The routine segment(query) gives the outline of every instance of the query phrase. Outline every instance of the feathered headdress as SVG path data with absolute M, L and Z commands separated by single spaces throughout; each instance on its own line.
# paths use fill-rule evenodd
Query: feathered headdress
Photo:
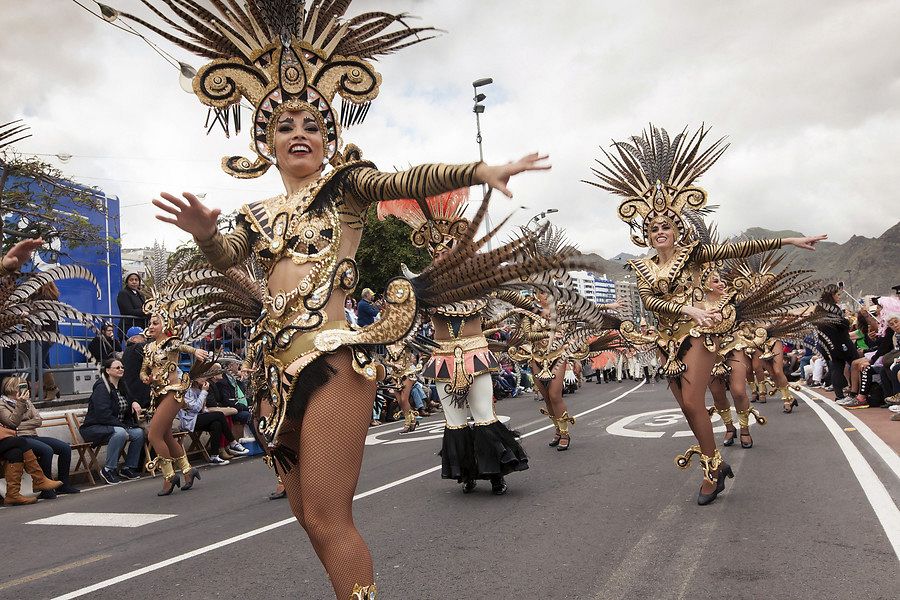
M 198 71 L 192 80 L 193 90 L 202 103 L 216 109 L 216 119 L 227 124 L 230 108 L 239 131 L 238 105 L 244 97 L 254 106 L 251 150 L 257 155 L 255 159 L 233 156 L 222 159 L 223 170 L 235 177 L 250 178 L 261 176 L 276 161 L 273 140 L 276 120 L 283 111 L 308 110 L 316 119 L 324 136 L 325 158 L 337 166 L 343 160 L 339 152 L 341 128 L 362 122 L 379 91 L 381 76 L 369 61 L 430 38 L 418 34 L 436 31 L 430 27 L 411 28 L 405 24 L 406 15 L 371 11 L 348 19 L 344 15 L 353 0 L 246 0 L 240 4 L 234 0 L 211 0 L 212 9 L 207 9 L 194 0 L 142 0 L 168 27 L 158 27 L 139 17 L 100 4 L 103 17 L 111 23 L 119 18 L 141 25 L 180 47 L 212 60 Z M 342 98 L 340 116 L 334 112 L 333 104 L 336 94 Z M 165 14 L 163 5 L 167 6 L 181 22 Z M 393 24 L 400 24 L 402 29 L 387 31 Z
M 461 239 L 469 227 L 469 221 L 463 216 L 468 198 L 468 188 L 462 188 L 420 200 L 404 199 L 378 202 L 377 215 L 380 221 L 391 215 L 401 220 L 412 228 L 411 241 L 416 248 L 427 248 L 433 257 L 437 251 L 450 249 L 455 241 Z
M 607 161 L 596 160 L 600 167 L 591 169 L 601 182 L 583 181 L 626 198 L 617 209 L 619 217 L 630 225 L 632 229 L 641 231 L 641 236 L 632 235 L 632 241 L 639 246 L 649 246 L 649 226 L 655 219 L 668 220 L 678 232 L 677 242 L 683 241 L 690 231 L 690 226 L 683 221 L 683 210 L 700 211 L 707 205 L 706 191 L 692 185 L 722 154 L 728 147 L 721 138 L 702 151 L 701 146 L 709 131 L 704 126 L 688 137 L 687 128 L 671 140 L 666 131 L 651 124 L 649 132 L 645 130 L 641 136 L 633 136 L 630 142 L 613 142 L 615 155 L 602 149 Z
M 32 136 L 30 133 L 26 133 L 29 129 L 28 125 L 24 124 L 21 119 L 5 123 L 0 125 L 0 149 Z M 19 135 L 14 140 L 12 137 Z
M 48 331 L 46 326 L 65 320 L 75 321 L 97 331 L 95 322 L 97 318 L 90 314 L 82 312 L 63 302 L 45 297 L 41 292 L 42 288 L 47 285 L 63 279 L 83 279 L 93 284 L 97 291 L 97 297 L 100 298 L 100 289 L 92 273 L 83 267 L 76 265 L 56 265 L 45 270 L 32 272 L 20 278 L 14 275 L 8 275 L 0 278 L 0 348 L 30 341 L 41 341 L 62 344 L 89 356 L 87 351 L 80 342 L 66 335 L 61 334 L 53 330 Z

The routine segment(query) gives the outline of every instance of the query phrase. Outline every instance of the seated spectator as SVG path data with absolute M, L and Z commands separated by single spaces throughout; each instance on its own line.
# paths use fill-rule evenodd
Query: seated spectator
M 236 456 L 246 455 L 250 452 L 236 441 L 226 420 L 226 416 L 236 414 L 237 410 L 233 408 L 207 408 L 206 404 L 210 390 L 216 386 L 210 386 L 210 378 L 216 375 L 221 375 L 221 366 L 214 365 L 204 376 L 193 379 L 190 387 L 185 394 L 185 407 L 179 411 L 178 416 L 183 431 L 209 431 L 209 446 L 210 462 L 215 465 L 222 465 L 227 464 Z M 225 448 L 221 447 L 221 439 L 224 436 L 228 444 Z
M 871 343 L 875 350 L 864 357 L 853 362 L 853 367 L 859 370 L 859 389 L 855 391 L 855 396 L 838 403 L 848 409 L 855 409 L 866 408 L 870 406 L 879 406 L 883 403 L 881 398 L 888 398 L 894 395 L 893 367 L 900 362 L 900 319 L 900 313 L 886 313 L 885 318 L 887 327 L 883 334 L 875 336 Z M 882 381 L 878 396 L 873 395 L 875 384 L 873 379 L 877 373 Z
M 121 350 L 121 343 L 115 338 L 113 325 L 110 323 L 104 323 L 100 333 L 88 344 L 88 351 L 97 363 L 102 364 L 106 359 L 118 357 Z
M 237 412 L 231 415 L 233 421 L 245 425 L 249 424 L 251 416 L 246 396 L 246 391 L 243 383 L 240 379 L 240 361 L 235 357 L 226 357 L 222 359 L 226 366 L 226 371 L 212 378 L 210 382 L 216 386 L 218 393 L 214 396 L 211 392 L 207 399 L 207 408 L 233 408 Z
M 49 479 L 45 477 L 33 452 L 28 449 L 26 441 L 16 435 L 16 431 L 6 427 L 0 426 L 0 459 L 6 462 L 4 474 L 7 484 L 6 494 L 3 500 L 5 506 L 34 504 L 38 498 L 21 496 L 21 480 L 23 475 L 26 471 L 32 478 L 32 487 L 42 492 L 57 489 L 62 486 L 62 482 Z
M 133 402 L 137 402 L 144 411 L 150 408 L 150 386 L 141 380 L 140 374 L 143 358 L 143 351 L 146 344 L 146 338 L 139 327 L 131 327 L 126 334 L 126 346 L 122 358 L 124 369 L 124 375 L 121 381 L 123 385 L 128 399 Z
M 101 370 L 101 378 L 95 382 L 88 404 L 87 414 L 80 429 L 81 436 L 86 442 L 96 444 L 107 444 L 107 456 L 105 465 L 100 471 L 101 478 L 108 484 L 120 484 L 121 478 L 134 479 L 140 478 L 140 469 L 139 465 L 145 437 L 144 431 L 138 423 L 142 407 L 135 401 L 129 401 L 121 382 L 124 372 L 124 367 L 121 359 L 109 358 L 104 361 Z M 129 441 L 125 464 L 121 470 L 117 470 L 119 455 Z
M 28 449 L 32 450 L 37 458 L 43 472 L 48 479 L 52 479 L 52 466 L 54 454 L 58 456 L 59 479 L 64 484 L 57 489 L 41 491 L 40 499 L 54 499 L 59 494 L 79 493 L 80 490 L 70 485 L 69 478 L 71 455 L 71 447 L 67 442 L 51 437 L 37 435 L 37 429 L 41 426 L 42 417 L 30 398 L 30 389 L 27 381 L 20 377 L 6 377 L 0 385 L 0 424 L 16 431 L 18 436 L 25 441 Z
M 136 327 L 142 330 L 147 326 L 147 316 L 143 309 L 145 298 L 141 290 L 141 277 L 136 273 L 130 273 L 126 276 L 125 285 L 118 294 L 116 300 L 120 315 L 122 315 L 119 324 L 120 331 L 125 332 Z

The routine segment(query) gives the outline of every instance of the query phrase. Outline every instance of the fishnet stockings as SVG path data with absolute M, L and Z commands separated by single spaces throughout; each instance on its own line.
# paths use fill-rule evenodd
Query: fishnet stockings
M 315 551 L 330 577 L 337 600 L 348 600 L 355 583 L 364 586 L 372 584 L 374 579 L 371 555 L 353 522 L 352 501 L 358 480 L 376 385 L 353 371 L 350 350 L 341 349 L 326 360 L 337 371 L 328 381 L 311 395 L 302 424 L 296 421 L 286 420 L 277 441 L 298 453 L 298 463 L 287 473 L 280 473 L 294 515 L 307 533 Z
M 546 409 L 553 417 L 557 418 L 567 411 L 567 406 L 563 398 L 563 388 L 565 373 L 566 361 L 559 359 L 552 369 L 553 379 L 546 383 L 546 384 L 535 378 L 535 385 L 545 401 Z M 534 373 L 538 373 L 539 368 L 536 362 L 532 361 L 532 369 Z

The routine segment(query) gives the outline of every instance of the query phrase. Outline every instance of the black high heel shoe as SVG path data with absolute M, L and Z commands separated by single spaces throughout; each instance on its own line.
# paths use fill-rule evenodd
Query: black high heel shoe
M 157 493 L 158 496 L 165 496 L 169 495 L 173 492 L 176 487 L 181 488 L 180 476 L 176 474 L 174 478 L 170 482 L 171 484 L 167 491 L 164 487 L 164 489 Z
M 477 481 L 474 479 L 466 479 L 463 485 L 463 493 L 468 494 L 474 491 L 477 485 Z
M 726 429 L 725 435 L 731 434 L 731 438 L 727 437 L 723 440 L 723 446 L 732 446 L 735 441 L 735 437 L 737 437 L 737 429 Z
M 556 447 L 560 444 L 561 436 L 558 430 L 557 430 L 555 434 L 553 439 L 548 444 L 549 447 Z
M 717 479 L 716 488 L 709 494 L 698 493 L 698 497 L 697 501 L 698 505 L 703 506 L 707 505 L 713 502 L 716 498 L 725 488 L 725 481 L 726 477 L 730 478 L 734 478 L 734 474 L 732 468 L 728 464 L 723 462 L 720 466 Z
M 495 495 L 504 495 L 508 491 L 508 487 L 503 476 L 496 476 L 491 478 L 492 492 Z
M 749 449 L 753 447 L 753 441 L 751 435 L 748 430 L 747 434 L 742 432 L 739 434 L 741 447 L 745 449 Z M 744 438 L 749 438 L 750 442 L 745 444 Z
M 185 475 L 185 484 L 181 488 L 182 491 L 186 491 L 191 489 L 194 483 L 195 479 L 201 479 L 201 474 L 197 468 L 192 468 L 189 474 L 191 479 L 188 479 L 188 475 Z
M 798 401 L 795 397 L 790 403 L 784 401 L 783 413 L 787 414 L 791 414 L 794 407 L 799 407 Z
M 560 440 L 558 443 L 557 448 L 556 446 L 557 451 L 565 451 L 569 449 L 571 441 L 570 435 L 566 434 L 560 436 Z

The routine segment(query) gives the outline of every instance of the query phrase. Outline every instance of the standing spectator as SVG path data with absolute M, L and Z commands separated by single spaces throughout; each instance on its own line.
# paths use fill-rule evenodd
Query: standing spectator
M 845 367 L 857 358 L 856 346 L 850 339 L 849 322 L 838 303 L 840 299 L 840 287 L 834 284 L 829 284 L 823 290 L 817 310 L 827 313 L 833 317 L 833 323 L 818 326 L 821 343 L 821 351 L 827 360 L 836 401 L 843 401 L 847 381 L 844 373 Z
M 113 323 L 104 323 L 100 332 L 88 345 L 88 350 L 92 357 L 98 364 L 102 364 L 106 359 L 115 357 L 122 350 L 120 342 L 115 338 Z
M 125 279 L 125 287 L 120 290 L 116 299 L 119 311 L 122 318 L 119 323 L 119 327 L 122 332 L 126 332 L 133 327 L 146 328 L 147 324 L 147 316 L 143 309 L 145 298 L 141 291 L 141 287 L 142 283 L 140 275 L 136 273 L 129 273 Z
M 120 477 L 127 479 L 136 479 L 140 477 L 139 463 L 145 437 L 144 431 L 138 426 L 138 418 L 141 408 L 137 402 L 129 402 L 121 382 L 124 372 L 122 360 L 111 358 L 102 363 L 101 377 L 94 385 L 88 405 L 88 411 L 80 430 L 83 440 L 90 443 L 108 443 L 106 464 L 100 471 L 100 476 L 109 484 L 116 484 L 121 481 Z M 117 472 L 119 455 L 130 439 L 124 468 Z
M 345 303 L 344 312 L 345 310 L 345 317 L 348 322 L 349 323 L 354 326 L 358 325 L 357 318 L 356 309 L 353 298 L 347 296 Z
M 138 403 L 143 410 L 147 410 L 150 406 L 150 386 L 141 380 L 140 374 L 143 358 L 143 352 L 147 341 L 140 327 L 131 327 L 126 334 L 127 338 L 125 350 L 122 357 L 124 368 L 124 374 L 122 381 L 128 399 Z
M 371 289 L 365 288 L 362 292 L 361 300 L 359 302 L 357 312 L 357 324 L 361 327 L 372 325 L 381 310 L 373 303 L 374 294 Z
M 69 482 L 69 476 L 71 456 L 71 447 L 67 442 L 51 437 L 37 435 L 37 429 L 41 426 L 42 417 L 30 398 L 28 381 L 20 377 L 6 377 L 0 386 L 0 424 L 16 431 L 18 436 L 26 441 L 27 448 L 33 451 L 45 476 L 52 480 L 52 466 L 54 454 L 58 456 L 59 479 L 64 484 L 55 490 L 43 490 L 38 498 L 45 499 L 54 499 L 59 494 L 80 493 L 79 489 L 72 487 Z

